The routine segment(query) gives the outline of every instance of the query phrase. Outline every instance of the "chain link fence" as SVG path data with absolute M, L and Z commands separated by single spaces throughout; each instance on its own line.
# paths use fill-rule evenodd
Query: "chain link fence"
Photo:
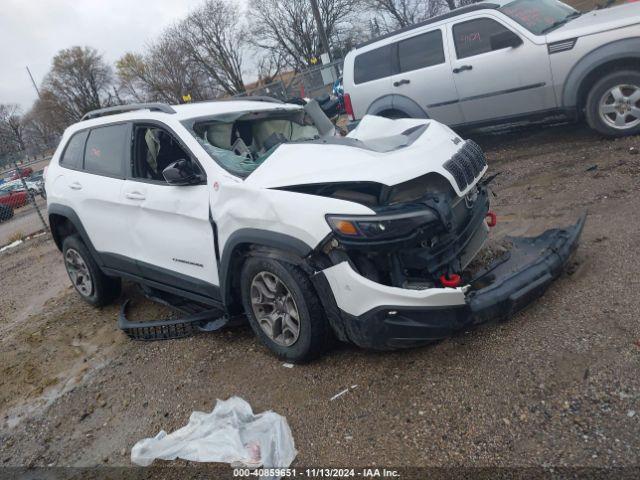
M 297 74 L 281 74 L 281 80 L 247 89 L 246 93 L 240 96 L 268 96 L 285 100 L 295 97 L 303 97 L 313 98 L 330 92 L 334 83 L 342 76 L 343 62 L 343 58 L 332 62 L 308 69 Z
M 48 227 L 46 216 L 46 192 L 44 184 L 44 169 L 48 164 L 55 148 L 44 147 L 39 150 L 28 154 L 24 152 L 11 152 L 0 156 L 0 248 L 42 232 L 48 232 Z M 58 139 L 53 139 L 46 144 L 55 145 Z

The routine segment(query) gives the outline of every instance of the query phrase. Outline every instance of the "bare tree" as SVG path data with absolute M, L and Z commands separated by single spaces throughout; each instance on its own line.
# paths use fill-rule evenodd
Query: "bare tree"
M 184 101 L 183 97 L 188 95 L 194 100 L 202 100 L 216 95 L 215 82 L 210 81 L 190 59 L 180 38 L 180 34 L 177 27 L 171 27 L 163 32 L 159 40 L 147 47 L 146 54 L 127 53 L 115 63 L 121 92 L 128 98 L 138 101 L 162 101 L 170 103 L 180 103 Z
M 424 20 L 436 14 L 438 10 L 442 7 L 441 1 L 423 0 L 365 0 L 375 17 L 380 18 L 387 29 L 391 30 L 408 26 Z
M 62 108 L 54 95 L 49 90 L 41 90 L 40 98 L 36 101 L 30 110 L 24 115 L 23 120 L 27 145 L 27 149 L 34 152 L 38 152 L 53 146 L 56 144 L 58 139 L 68 124 L 63 117 L 61 112 Z
M 453 10 L 457 8 L 458 8 L 479 2 L 483 0 L 444 0 L 449 10 Z
M 246 32 L 240 23 L 241 13 L 237 4 L 223 0 L 206 0 L 204 4 L 189 15 L 179 26 L 175 31 L 183 43 L 185 53 L 192 62 L 205 74 L 210 77 L 228 94 L 233 95 L 244 92 L 245 88 L 242 76 L 243 50 L 246 43 Z
M 391 31 L 405 27 L 425 20 L 441 13 L 480 1 L 481 0 L 364 0 L 372 16 L 372 29 L 375 37 L 376 30 L 379 33 Z
M 68 123 L 78 120 L 86 112 L 106 106 L 112 103 L 111 87 L 113 81 L 112 68 L 94 48 L 77 46 L 62 50 L 53 58 L 52 67 L 43 82 L 42 90 L 50 92 L 53 96 L 60 112 Z
M 269 52 L 274 52 L 282 58 L 285 58 L 289 66 L 299 70 L 308 66 L 312 58 L 316 58 L 322 51 L 316 24 L 310 8 L 308 0 L 250 0 L 249 11 L 251 20 L 250 29 L 252 33 L 252 43 L 258 47 Z M 321 19 L 331 45 L 337 45 L 344 41 L 350 36 L 354 19 L 362 4 L 361 0 L 318 0 Z
M 10 151 L 25 151 L 26 147 L 25 138 L 25 131 L 22 116 L 18 105 L 12 104 L 0 104 L 0 138 L 2 139 L 3 149 Z

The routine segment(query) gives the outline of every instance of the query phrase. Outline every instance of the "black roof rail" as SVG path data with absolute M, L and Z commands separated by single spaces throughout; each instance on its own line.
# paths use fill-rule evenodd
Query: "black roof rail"
M 444 14 L 432 17 L 426 20 L 394 31 L 372 39 L 355 46 L 356 50 L 363 47 L 408 31 L 415 29 L 447 19 L 456 17 L 463 14 L 480 10 L 491 9 L 496 9 L 500 8 L 500 5 L 493 3 L 479 3 L 457 8 Z
M 136 103 L 134 104 L 129 104 L 110 107 L 94 110 L 87 113 L 81 118 L 81 121 L 96 118 L 103 116 L 139 110 L 147 109 L 151 111 L 155 111 L 173 114 L 177 112 L 172 107 L 165 103 Z

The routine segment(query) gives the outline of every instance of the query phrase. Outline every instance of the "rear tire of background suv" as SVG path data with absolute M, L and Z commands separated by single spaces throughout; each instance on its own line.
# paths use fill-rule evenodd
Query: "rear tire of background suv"
M 241 273 L 241 289 L 243 306 L 251 327 L 263 344 L 279 357 L 297 363 L 308 361 L 320 355 L 331 343 L 331 330 L 316 292 L 306 274 L 299 268 L 293 265 L 273 259 L 264 257 L 249 257 L 243 266 Z M 277 279 L 282 285 L 273 289 L 279 291 L 275 296 L 286 297 L 289 292 L 298 315 L 299 332 L 296 341 L 289 345 L 283 345 L 284 336 L 280 339 L 280 343 L 262 327 L 259 317 L 264 318 L 264 313 L 275 310 L 265 304 L 255 304 L 256 294 L 261 291 L 258 287 L 264 278 Z M 284 329 L 277 327 L 273 329 L 276 333 Z M 272 297 L 257 299 L 269 301 Z M 271 289 L 267 293 L 272 294 Z
M 398 110 L 392 109 L 388 110 L 384 110 L 378 115 L 389 119 L 393 119 L 410 118 L 410 116 L 403 112 Z
M 586 118 L 590 127 L 602 134 L 609 136 L 620 136 L 640 134 L 640 121 L 628 128 L 616 128 L 605 121 L 602 117 L 600 112 L 601 104 L 604 96 L 614 88 L 618 86 L 631 86 L 636 87 L 640 92 L 640 72 L 629 70 L 612 72 L 600 80 L 592 87 L 588 95 L 586 105 Z M 640 108 L 640 101 L 635 103 L 636 108 Z M 612 112 L 612 122 L 616 115 Z M 611 96 L 610 100 L 614 100 Z
M 114 301 L 119 296 L 121 289 L 121 282 L 120 278 L 109 277 L 102 272 L 96 263 L 83 241 L 76 235 L 66 236 L 63 242 L 62 250 L 66 269 L 70 279 L 76 290 L 85 301 L 92 305 L 97 307 L 107 305 Z M 91 289 L 83 291 L 74 281 L 72 270 L 68 256 L 72 258 L 76 258 L 76 264 L 85 266 L 91 281 Z M 76 254 L 79 256 L 81 261 L 77 260 Z

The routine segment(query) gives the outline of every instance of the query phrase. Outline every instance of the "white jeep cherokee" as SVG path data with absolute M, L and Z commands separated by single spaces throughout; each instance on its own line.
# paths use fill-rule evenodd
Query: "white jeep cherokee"
M 321 352 L 332 336 L 364 347 L 387 349 L 418 345 L 440 339 L 463 327 L 512 313 L 540 295 L 561 270 L 578 241 L 584 219 L 568 229 L 553 229 L 536 238 L 511 238 L 511 251 L 478 273 L 464 270 L 484 244 L 495 215 L 489 211 L 485 156 L 473 141 L 464 141 L 447 127 L 433 120 L 407 119 L 392 120 L 368 115 L 348 137 L 340 137 L 314 101 L 305 107 L 267 100 L 244 100 L 181 105 L 145 104 L 109 108 L 90 113 L 66 131 L 47 172 L 48 212 L 52 232 L 76 291 L 89 303 L 100 306 L 117 299 L 123 277 L 152 289 L 224 310 L 227 317 L 244 314 L 263 343 L 279 356 L 294 361 L 306 360 Z

